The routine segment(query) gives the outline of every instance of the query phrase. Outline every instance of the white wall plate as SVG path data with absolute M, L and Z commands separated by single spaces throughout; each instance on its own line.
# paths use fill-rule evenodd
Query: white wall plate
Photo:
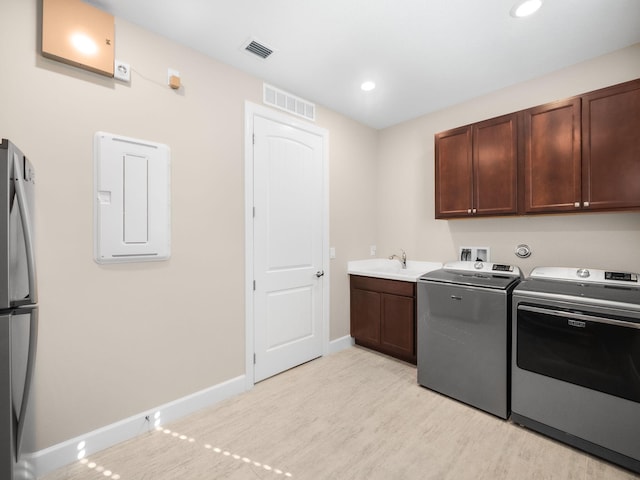
M 114 65 L 114 78 L 118 79 L 118 80 L 129 83 L 131 79 L 130 70 L 130 65 L 119 60 L 115 60 Z
M 468 246 L 460 246 L 458 260 L 463 261 L 478 261 L 489 262 L 491 261 L 490 254 L 490 247 Z
M 124 137 L 103 132 L 97 132 L 94 137 L 94 260 L 99 263 L 113 263 L 167 260 L 170 254 L 170 151 L 167 145 Z

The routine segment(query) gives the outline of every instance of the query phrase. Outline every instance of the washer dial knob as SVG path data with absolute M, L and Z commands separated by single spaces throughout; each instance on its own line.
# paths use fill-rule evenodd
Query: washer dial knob
M 578 277 L 583 278 L 588 278 L 590 275 L 590 273 L 588 269 L 584 268 L 579 268 L 576 273 Z

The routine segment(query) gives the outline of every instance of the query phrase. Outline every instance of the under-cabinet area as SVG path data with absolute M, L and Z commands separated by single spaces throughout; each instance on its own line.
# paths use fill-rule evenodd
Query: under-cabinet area
M 412 363 L 416 364 L 416 282 L 384 279 L 355 275 L 350 275 L 350 300 L 351 304 L 350 317 L 351 336 L 355 338 L 355 343 Z
M 459 218 L 463 217 L 640 209 L 640 80 L 636 80 L 465 126 L 435 134 L 435 218 Z

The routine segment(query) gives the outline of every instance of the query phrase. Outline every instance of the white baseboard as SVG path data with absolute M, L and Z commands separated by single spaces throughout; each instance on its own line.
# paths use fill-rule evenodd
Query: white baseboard
M 131 417 L 103 427 L 83 435 L 39 451 L 24 455 L 23 459 L 27 469 L 38 478 L 56 469 L 107 448 L 152 430 L 157 426 L 165 424 L 239 394 L 246 390 L 245 376 L 243 375 L 217 385 Z M 79 454 L 84 450 L 83 455 Z
M 333 340 L 329 342 L 329 354 L 333 354 L 351 347 L 355 345 L 354 338 L 347 334 L 346 336 Z
M 159 425 L 163 425 L 251 389 L 243 375 L 217 385 L 150 410 L 138 414 L 42 450 L 36 452 L 23 455 L 22 468 L 31 473 L 27 478 L 38 478 L 56 469 L 152 430 Z M 332 354 L 354 346 L 354 339 L 348 335 L 329 342 L 328 354 Z

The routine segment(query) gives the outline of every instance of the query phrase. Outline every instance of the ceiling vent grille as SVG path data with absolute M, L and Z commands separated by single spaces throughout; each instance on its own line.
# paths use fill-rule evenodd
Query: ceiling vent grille
M 247 44 L 246 44 L 244 48 L 246 51 L 258 56 L 263 59 L 267 59 L 274 51 L 272 48 L 268 47 L 263 44 L 256 41 L 257 40 L 252 40 Z
M 316 106 L 312 103 L 281 90 L 267 84 L 263 84 L 263 101 L 266 104 L 312 121 L 315 121 Z

